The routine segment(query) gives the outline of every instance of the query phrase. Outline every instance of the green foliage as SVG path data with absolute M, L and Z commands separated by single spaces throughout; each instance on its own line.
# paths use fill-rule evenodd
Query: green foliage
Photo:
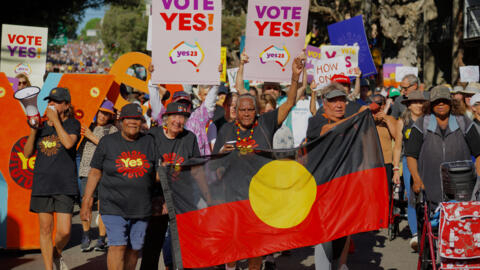
M 240 42 L 240 38 L 244 33 L 245 26 L 246 22 L 246 14 L 244 13 L 238 16 L 232 15 L 223 15 L 222 22 L 222 46 L 226 46 L 228 49 L 230 51 L 239 49 Z
M 72 38 L 76 38 L 76 30 L 84 15 L 85 8 L 97 8 L 103 5 L 114 4 L 120 4 L 124 6 L 134 6 L 138 4 L 138 0 L 51 0 L 47 1 L 31 0 L 25 0 L 17 3 L 12 3 L 6 7 L 0 9 L 0 16 L 2 24 L 8 24 L 32 26 L 44 27 L 48 27 L 49 31 L 49 38 L 54 38 L 59 31 L 59 28 L 63 28 L 67 37 Z
M 101 28 L 101 18 L 93 18 L 86 23 L 85 27 L 81 30 L 80 39 L 81 39 L 88 42 L 90 41 L 94 41 L 99 39 L 98 35 L 95 37 L 88 37 L 87 34 L 87 30 L 97 30 L 97 34 L 100 34 Z
M 137 5 L 134 7 L 126 7 L 119 5 L 111 5 L 109 10 L 107 10 L 103 19 L 101 37 L 107 52 L 112 59 L 116 59 L 118 56 L 128 52 L 136 51 L 145 52 L 146 50 L 146 46 L 148 27 L 148 18 L 145 14 L 145 4 L 141 1 L 137 1 Z

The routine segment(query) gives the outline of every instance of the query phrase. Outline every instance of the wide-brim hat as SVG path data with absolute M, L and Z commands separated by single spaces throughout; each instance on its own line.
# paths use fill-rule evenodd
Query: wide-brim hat
M 142 109 L 140 105 L 135 103 L 130 103 L 123 106 L 120 113 L 120 119 L 129 118 L 134 118 L 143 119 Z
M 407 97 L 407 99 L 402 100 L 401 103 L 403 104 L 407 104 L 410 102 L 417 101 L 421 101 L 426 102 L 427 100 L 422 92 L 418 90 L 414 90 L 416 91 L 412 91 Z
M 186 102 L 192 103 L 191 97 L 189 96 L 191 95 L 184 91 L 178 91 L 174 93 L 172 97 L 172 102 L 179 102 L 181 100 L 188 101 Z
M 111 101 L 107 100 L 105 100 L 102 104 L 100 108 L 99 107 L 99 111 L 107 112 L 108 113 L 115 114 L 114 109 L 114 105 Z
M 167 105 L 166 113 L 165 111 L 164 115 L 173 115 L 177 114 L 182 115 L 189 117 L 190 115 L 189 109 L 188 108 L 185 104 L 177 102 L 172 102 Z
M 435 86 L 431 91 L 430 98 L 430 102 L 434 102 L 438 100 L 444 99 L 445 100 L 451 100 L 451 96 L 450 91 L 447 86 L 441 85 L 437 85 L 439 86 Z

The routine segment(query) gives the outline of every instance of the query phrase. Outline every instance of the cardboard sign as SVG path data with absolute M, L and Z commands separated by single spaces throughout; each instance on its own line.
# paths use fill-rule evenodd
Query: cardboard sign
M 324 45 L 320 48 L 323 59 L 327 58 L 328 59 L 338 57 L 343 57 L 345 60 L 345 66 L 348 71 L 344 74 L 354 79 L 355 75 L 355 69 L 358 65 L 359 47 L 357 46 L 344 46 L 328 45 Z
M 179 83 L 194 84 L 219 84 L 218 67 L 220 60 L 221 34 L 221 8 L 222 1 L 207 0 L 199 1 L 160 0 L 153 1 L 152 20 L 153 24 L 152 35 L 152 56 L 156 71 L 153 75 L 152 82 L 175 84 Z
M 398 87 L 399 84 L 397 83 L 395 74 L 396 70 L 396 68 L 402 66 L 402 64 L 383 64 L 383 85 L 386 87 L 395 86 L 393 87 Z
M 479 82 L 479 66 L 463 66 L 459 68 L 460 72 L 460 82 Z
M 245 49 L 251 61 L 245 66 L 245 72 L 244 76 L 246 80 L 257 80 L 277 82 L 289 81 L 291 77 L 291 65 L 294 58 L 299 55 L 304 47 L 306 30 L 308 17 L 309 4 L 309 0 L 249 0 L 246 29 L 246 42 Z
M 360 68 L 362 72 L 362 77 L 371 76 L 369 75 L 377 74 L 377 71 L 371 55 L 364 27 L 362 14 L 350 19 L 339 22 L 328 26 L 328 32 L 330 40 L 332 45 L 342 45 L 359 46 L 360 50 L 358 57 L 358 63 Z
M 15 93 L 17 91 L 18 87 L 18 81 L 20 81 L 16 78 L 12 77 L 8 77 L 8 80 L 11 86 Z
M 20 73 L 25 73 L 28 77 L 32 85 L 41 87 L 43 84 L 43 78 L 46 67 L 46 61 L 48 37 L 48 29 L 49 28 L 2 24 L 1 59 L 0 71 L 5 73 L 9 77 L 14 77 Z
M 236 77 L 238 72 L 238 68 L 230 68 L 232 69 L 228 69 L 227 72 L 229 84 L 230 90 L 233 92 L 237 92 L 236 88 L 235 87 L 236 81 Z
M 314 76 L 313 80 L 317 83 L 317 88 L 313 90 L 318 90 L 328 85 L 331 81 L 331 77 L 337 74 L 341 74 L 346 75 L 348 71 L 346 62 L 344 57 L 337 57 L 333 58 L 326 58 L 319 60 L 315 62 L 314 71 Z
M 221 58 L 222 72 L 220 76 L 220 81 L 222 82 L 226 82 L 227 80 L 227 47 L 221 47 Z
M 4 179 L 3 187 L 0 191 L 0 195 L 2 204 L 7 200 L 7 204 L 0 207 L 0 216 L 3 229 L 0 232 L 0 243 L 2 247 L 18 249 L 28 249 L 39 248 L 38 229 L 38 215 L 29 211 L 32 179 L 33 176 L 31 172 L 34 163 L 35 157 L 25 158 L 23 154 L 22 138 L 30 133 L 30 129 L 26 122 L 26 116 L 19 101 L 14 98 L 14 93 L 5 73 L 0 73 L 0 114 L 9 117 L 0 117 L 0 124 L 3 130 L 0 133 L 0 140 L 3 142 L 0 145 L 0 173 Z
M 306 48 L 307 62 L 306 60 L 305 66 L 307 73 L 307 83 L 311 83 L 314 77 L 315 69 L 314 71 L 315 64 L 316 66 L 317 61 L 321 59 L 321 52 L 320 48 L 314 46 L 308 45 Z
M 401 82 L 403 78 L 407 75 L 413 74 L 414 75 L 418 77 L 418 69 L 417 67 L 403 66 L 397 66 L 395 70 L 395 78 L 397 82 Z

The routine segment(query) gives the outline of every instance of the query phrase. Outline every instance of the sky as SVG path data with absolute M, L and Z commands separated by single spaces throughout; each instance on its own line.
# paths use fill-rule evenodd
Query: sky
M 80 23 L 76 32 L 78 36 L 84 27 L 88 21 L 94 18 L 103 18 L 104 15 L 106 11 L 107 6 L 102 6 L 101 8 L 97 9 L 91 9 L 93 8 L 88 9 L 85 11 L 85 15 L 83 19 Z

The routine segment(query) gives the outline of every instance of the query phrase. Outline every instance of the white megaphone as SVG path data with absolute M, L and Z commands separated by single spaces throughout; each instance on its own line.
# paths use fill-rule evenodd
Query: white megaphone
M 30 86 L 32 87 L 27 87 L 20 90 L 16 91 L 14 95 L 15 99 L 19 100 L 22 104 L 25 109 L 29 125 L 33 127 L 38 127 L 40 123 L 40 116 L 39 111 L 37 105 L 37 97 L 40 92 L 40 87 Z

